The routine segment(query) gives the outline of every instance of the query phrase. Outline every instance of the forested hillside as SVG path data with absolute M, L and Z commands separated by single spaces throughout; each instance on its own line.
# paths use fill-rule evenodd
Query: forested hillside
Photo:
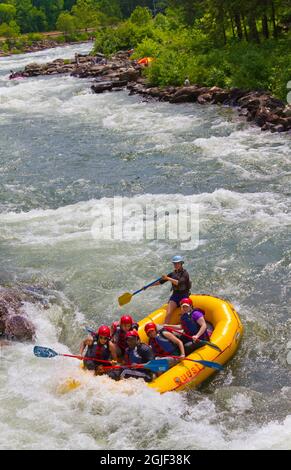
M 18 35 L 19 33 L 40 32 L 48 31 L 57 28 L 58 20 L 60 25 L 72 31 L 76 28 L 90 27 L 94 27 L 103 23 L 115 21 L 128 17 L 137 6 L 152 8 L 154 14 L 158 9 L 157 2 L 153 1 L 123 0 L 0 0 L 0 35 L 9 36 Z

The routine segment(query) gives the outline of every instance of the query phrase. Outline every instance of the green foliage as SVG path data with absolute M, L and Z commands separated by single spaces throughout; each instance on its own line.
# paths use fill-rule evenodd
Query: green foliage
M 172 47 L 166 47 L 160 48 L 156 61 L 147 69 L 146 73 L 150 82 L 155 85 L 181 85 L 187 75 L 191 82 L 207 86 L 236 87 L 244 89 L 256 89 L 270 91 L 279 98 L 286 100 L 286 84 L 291 78 L 291 61 L 290 50 L 291 42 L 283 39 L 278 43 L 272 39 L 261 45 L 242 43 L 234 43 L 230 46 L 226 46 L 222 48 L 214 48 L 205 53 L 197 49 L 195 54 Z
M 76 24 L 75 19 L 70 13 L 66 12 L 62 12 L 59 16 L 57 20 L 56 26 L 58 30 L 62 31 L 64 34 L 68 34 L 73 33 L 76 29 Z
M 159 44 L 154 40 L 150 38 L 146 37 L 141 41 L 139 45 L 135 48 L 134 53 L 132 56 L 133 59 L 138 59 L 142 57 L 157 57 L 159 52 Z
M 6 37 L 9 38 L 17 37 L 19 35 L 20 31 L 19 27 L 15 21 L 13 20 L 12 20 L 8 23 L 10 24 L 4 23 L 3 22 L 0 26 L 0 36 Z
M 45 17 L 47 23 L 47 27 L 50 31 L 51 30 L 55 28 L 57 19 L 61 11 L 63 10 L 64 6 L 64 0 L 33 0 L 32 2 L 35 7 L 42 11 Z
M 145 8 L 138 6 L 133 12 L 130 17 L 130 21 L 134 24 L 141 27 L 142 26 L 149 24 L 152 18 L 152 16 L 148 8 Z
M 85 29 L 95 27 L 99 24 L 99 11 L 96 7 L 94 0 L 77 0 L 76 4 L 73 7 L 71 11 L 75 19 L 76 24 L 79 29 Z
M 55 41 L 60 44 L 61 44 L 65 43 L 67 39 L 66 39 L 64 35 L 59 35 L 61 36 L 54 37 L 54 41 Z
M 243 4 L 237 0 L 188 0 L 182 3 L 178 0 L 169 0 L 166 14 L 159 13 L 154 19 L 149 13 L 143 19 L 145 8 L 137 8 L 126 21 L 120 22 L 117 26 L 97 29 L 95 50 L 110 54 L 122 49 L 134 48 L 133 58 L 137 59 L 144 56 L 152 56 L 156 59 L 144 72 L 151 84 L 160 86 L 169 85 L 182 85 L 187 75 L 191 82 L 206 86 L 239 87 L 245 89 L 258 89 L 270 91 L 282 99 L 286 99 L 286 84 L 291 78 L 290 33 L 285 31 L 284 37 L 264 39 L 268 35 L 273 37 L 274 27 L 274 18 L 272 18 L 271 0 L 265 2 L 248 0 Z M 286 25 L 291 17 L 290 9 L 278 0 L 274 2 L 276 15 L 280 14 Z M 256 15 L 267 15 L 267 24 L 255 21 Z M 244 25 L 241 14 L 245 15 Z M 240 39 L 238 32 L 243 35 Z
M 3 23 L 8 23 L 15 18 L 16 14 L 16 9 L 14 5 L 4 3 L 0 3 L 0 24 Z
M 99 28 L 96 33 L 96 39 L 94 49 L 97 52 L 102 52 L 106 54 L 110 54 L 119 50 L 123 50 L 130 49 L 136 46 L 143 41 L 144 38 L 151 38 L 153 34 L 150 24 L 145 25 L 140 27 L 128 20 L 124 22 L 121 22 L 118 26 L 113 28 L 109 27 L 105 28 Z
M 32 0 L 16 0 L 16 6 L 17 10 L 16 19 L 22 33 L 27 32 L 32 32 L 45 31 L 47 27 L 47 23 L 46 16 L 43 10 L 39 9 L 32 5 Z
M 103 14 L 106 19 L 111 18 L 115 20 L 115 22 L 121 19 L 122 15 L 120 5 L 120 1 L 118 0 L 96 0 L 96 5 L 99 11 Z
M 37 33 L 29 33 L 27 36 L 28 40 L 32 43 L 40 41 L 44 38 L 43 37 L 41 34 Z
M 0 44 L 0 48 L 3 52 L 8 53 L 9 51 L 9 44 L 8 46 L 7 42 L 3 42 L 1 43 Z

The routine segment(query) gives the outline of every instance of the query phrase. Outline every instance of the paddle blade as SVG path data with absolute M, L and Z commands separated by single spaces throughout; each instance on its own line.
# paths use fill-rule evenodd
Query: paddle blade
M 192 360 L 193 362 L 200 363 L 200 364 L 205 366 L 206 367 L 212 368 L 220 371 L 223 370 L 223 366 L 220 364 L 216 362 L 209 361 L 203 360 Z
M 54 357 L 58 355 L 58 353 L 53 350 L 49 348 L 39 346 L 35 346 L 33 350 L 35 356 L 40 357 L 49 358 Z
M 84 328 L 85 330 L 86 331 L 90 334 L 93 335 L 95 335 L 96 331 L 97 330 L 92 329 L 94 328 L 88 327 L 87 326 Z
M 132 297 L 132 294 L 131 294 L 127 292 L 128 293 L 125 293 L 118 298 L 118 302 L 120 306 L 122 306 L 130 302 Z
M 165 359 L 155 359 L 157 360 L 153 360 L 148 363 L 142 365 L 141 367 L 149 369 L 154 372 L 164 372 L 169 369 L 169 364 L 167 360 Z

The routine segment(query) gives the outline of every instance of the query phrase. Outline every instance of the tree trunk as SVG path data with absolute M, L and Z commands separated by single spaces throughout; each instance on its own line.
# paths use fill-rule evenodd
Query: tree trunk
M 230 15 L 231 24 L 233 36 L 234 39 L 236 37 L 234 27 L 232 15 Z
M 255 18 L 251 12 L 248 17 L 248 21 L 250 37 L 250 40 L 255 42 L 259 44 L 260 42 L 259 36 L 258 32 Z
M 225 46 L 227 42 L 226 32 L 225 30 L 224 19 L 224 14 L 223 10 L 222 10 L 219 16 L 219 21 L 221 25 L 222 32 L 224 44 Z
M 269 37 L 268 21 L 267 18 L 266 14 L 263 14 L 262 21 L 262 31 L 265 38 L 268 39 Z
M 242 20 L 244 33 L 246 41 L 250 40 L 249 39 L 248 37 L 248 33 L 247 31 L 245 19 L 243 15 L 242 16 Z
M 271 9 L 272 13 L 271 15 L 273 26 L 273 37 L 277 39 L 278 35 L 277 27 L 276 25 L 275 12 L 275 8 L 273 0 L 271 3 Z
M 241 23 L 240 13 L 239 12 L 235 12 L 234 17 L 237 33 L 239 39 L 242 40 L 243 36 L 242 30 Z

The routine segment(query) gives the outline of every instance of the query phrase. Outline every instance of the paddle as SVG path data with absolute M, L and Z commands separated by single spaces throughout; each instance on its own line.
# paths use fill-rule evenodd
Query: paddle
M 158 360 L 153 360 L 148 362 L 148 363 L 143 364 L 139 364 L 129 365 L 131 364 L 126 365 L 108 366 L 104 366 L 103 369 L 106 370 L 116 369 L 125 368 L 145 368 L 150 370 L 153 372 L 164 372 L 169 369 L 169 364 L 167 360 L 165 359 L 156 359 Z
M 92 328 L 86 326 L 85 328 L 84 326 L 85 332 L 86 330 L 89 334 L 94 335 L 95 335 L 96 332 L 97 331 Z
M 219 363 L 205 360 L 195 360 L 187 358 L 182 359 L 184 360 L 188 360 L 189 361 L 198 363 L 206 367 L 212 368 L 220 371 L 223 370 L 223 366 L 220 364 Z M 181 360 L 179 356 L 166 356 L 172 358 Z
M 197 339 L 199 340 L 197 341 L 203 345 L 207 345 L 220 352 L 222 352 L 222 350 L 215 344 L 211 342 L 204 340 Z M 181 332 L 180 330 L 168 326 L 164 326 L 163 328 L 169 331 L 173 331 L 178 333 L 181 335 L 186 337 L 190 339 L 194 342 L 193 338 L 191 336 Z
M 132 293 L 127 292 L 123 294 L 118 298 L 118 302 L 120 306 L 122 306 L 130 302 L 132 297 L 142 291 L 146 289 L 162 279 L 163 278 L 158 278 L 158 279 L 154 281 L 140 289 Z
M 105 363 L 108 364 L 112 364 L 112 362 L 95 358 L 87 357 L 82 356 L 78 355 L 62 354 L 58 353 L 52 349 L 46 347 L 36 346 L 35 346 L 33 350 L 35 356 L 40 357 L 47 358 L 51 358 L 57 356 L 61 356 L 75 358 L 81 360 L 87 360 Z

